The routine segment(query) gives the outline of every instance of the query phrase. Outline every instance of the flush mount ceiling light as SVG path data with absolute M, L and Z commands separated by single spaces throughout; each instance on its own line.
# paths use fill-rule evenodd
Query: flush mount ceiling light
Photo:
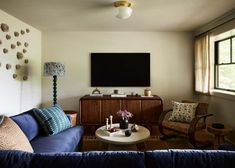
M 114 5 L 118 10 L 118 14 L 116 16 L 117 18 L 122 19 L 126 19 L 130 17 L 132 13 L 131 3 L 127 1 L 116 1 L 115 3 L 114 1 Z

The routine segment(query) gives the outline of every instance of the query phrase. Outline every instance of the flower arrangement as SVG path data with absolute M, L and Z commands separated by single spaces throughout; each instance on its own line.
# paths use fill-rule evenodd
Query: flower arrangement
M 134 115 L 132 113 L 126 110 L 122 111 L 123 110 L 119 110 L 117 113 L 117 115 L 122 117 L 123 121 L 124 119 L 128 119 L 132 117 Z

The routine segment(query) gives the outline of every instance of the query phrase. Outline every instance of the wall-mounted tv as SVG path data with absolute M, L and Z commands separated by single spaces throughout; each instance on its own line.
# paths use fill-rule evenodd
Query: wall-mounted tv
M 150 86 L 150 53 L 91 53 L 91 86 L 98 87 L 138 87 Z

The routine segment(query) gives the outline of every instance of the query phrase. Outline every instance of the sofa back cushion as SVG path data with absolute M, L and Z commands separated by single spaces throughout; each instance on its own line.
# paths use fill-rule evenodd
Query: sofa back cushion
M 22 114 L 11 117 L 14 120 L 24 133 L 28 139 L 30 141 L 36 137 L 39 133 L 40 131 L 40 127 L 37 121 L 34 117 L 33 115 L 33 111 L 31 110 Z
M 142 152 L 128 152 L 124 151 L 112 152 L 82 152 L 84 153 L 77 152 L 69 153 L 37 154 L 31 154 L 24 152 L 4 151 L 0 151 L 0 165 L 7 167 L 19 167 L 29 168 L 33 167 L 42 168 L 145 168 L 144 153 Z
M 20 150 L 24 151 L 33 152 L 33 150 L 30 143 L 25 135 L 19 127 L 11 118 L 5 117 L 4 118 L 4 119 L 0 126 L 0 150 Z
M 157 168 L 155 167 L 164 168 L 230 168 L 234 167 L 235 161 L 235 152 L 222 151 L 214 150 L 157 150 L 155 151 L 149 151 L 145 152 L 145 157 L 146 167 L 149 168 Z
M 38 108 L 33 109 L 34 114 L 39 122 L 40 124 L 43 128 L 47 135 L 54 135 L 72 126 L 71 123 L 66 115 L 62 109 L 59 105 L 56 105 L 48 108 L 36 109 Z

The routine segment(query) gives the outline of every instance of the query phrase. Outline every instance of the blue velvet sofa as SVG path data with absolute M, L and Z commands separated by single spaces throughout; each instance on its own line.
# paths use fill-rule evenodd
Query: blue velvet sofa
M 160 150 L 156 151 L 138 152 L 134 151 L 132 152 L 122 151 L 100 152 L 96 151 L 88 152 L 55 153 L 48 153 L 44 154 L 23 152 L 19 151 L 0 151 L 0 167 L 3 168 L 234 168 L 235 162 L 235 152 L 231 151 L 213 151 L 191 150 Z
M 35 153 L 45 153 L 66 152 L 72 152 L 79 151 L 81 147 L 84 130 L 82 126 L 78 126 L 72 127 L 63 131 L 58 134 L 50 136 L 45 135 L 42 129 L 37 121 L 34 117 L 33 114 L 33 109 L 22 114 L 16 116 L 10 117 L 14 120 L 24 133 L 30 142 Z

